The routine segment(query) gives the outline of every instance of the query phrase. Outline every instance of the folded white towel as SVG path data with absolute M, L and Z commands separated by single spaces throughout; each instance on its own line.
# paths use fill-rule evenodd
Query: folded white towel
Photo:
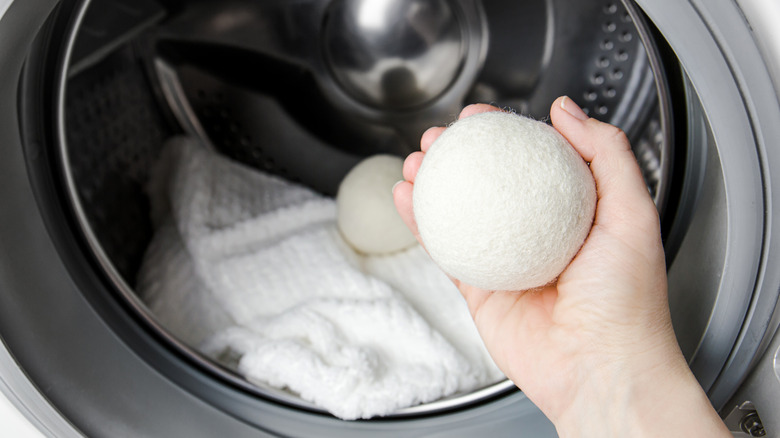
M 207 150 L 192 139 L 181 137 L 169 141 L 149 185 L 156 234 L 148 249 L 138 279 L 139 294 L 162 324 L 172 333 L 215 359 L 238 355 L 237 371 L 248 379 L 290 391 L 344 419 L 368 418 L 491 384 L 502 377 L 482 345 L 458 291 L 418 247 L 392 255 L 368 257 L 357 254 L 343 241 L 336 227 L 335 202 L 312 191 L 236 163 Z

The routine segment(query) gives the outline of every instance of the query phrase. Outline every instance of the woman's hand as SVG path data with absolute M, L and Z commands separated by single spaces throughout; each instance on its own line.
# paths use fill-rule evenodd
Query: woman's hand
M 570 99 L 563 97 L 555 100 L 550 113 L 554 127 L 565 136 L 590 167 L 596 182 L 598 198 L 594 224 L 582 248 L 555 283 L 537 290 L 504 292 L 482 290 L 453 279 L 465 298 L 480 334 L 497 365 L 555 424 L 561 436 L 730 436 L 689 369 L 674 336 L 667 300 L 667 281 L 658 215 L 626 137 L 619 129 L 590 118 Z M 404 164 L 404 181 L 393 189 L 398 212 L 420 241 L 412 209 L 412 194 L 414 179 L 427 150 L 445 128 L 438 127 L 427 130 L 421 140 L 421 151 L 409 155 Z M 487 105 L 472 105 L 461 111 L 460 118 L 498 109 Z

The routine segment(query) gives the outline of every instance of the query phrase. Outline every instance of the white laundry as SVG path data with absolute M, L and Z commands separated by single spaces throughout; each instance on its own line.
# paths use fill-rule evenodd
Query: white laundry
M 419 246 L 388 256 L 361 256 L 346 244 L 336 228 L 336 202 L 304 188 L 231 161 L 208 150 L 192 139 L 179 137 L 168 142 L 150 183 L 151 209 L 156 232 L 146 254 L 138 278 L 138 292 L 160 323 L 176 336 L 215 359 L 238 355 L 237 371 L 249 380 L 288 390 L 344 419 L 367 418 L 390 414 L 396 410 L 486 386 L 502 378 L 479 339 L 460 294 Z

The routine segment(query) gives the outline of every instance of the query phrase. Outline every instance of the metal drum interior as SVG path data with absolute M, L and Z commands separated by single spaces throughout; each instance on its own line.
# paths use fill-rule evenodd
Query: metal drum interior
M 144 187 L 165 138 L 178 133 L 191 134 L 230 158 L 333 196 L 346 172 L 363 157 L 382 152 L 403 156 L 416 149 L 419 137 L 426 127 L 450 123 L 464 105 L 483 101 L 543 120 L 551 102 L 557 95 L 570 95 L 594 117 L 618 125 L 629 135 L 649 189 L 663 217 L 675 210 L 673 180 L 674 134 L 667 76 L 651 30 L 632 4 L 610 1 L 565 2 L 561 0 L 514 1 L 430 0 L 379 1 L 357 0 L 258 1 L 93 0 L 85 4 L 71 33 L 67 62 L 63 69 L 59 122 L 62 130 L 61 161 L 71 203 L 88 247 L 119 300 L 166 346 L 212 376 L 262 398 L 308 410 L 318 409 L 286 392 L 250 383 L 227 368 L 208 359 L 167 332 L 133 292 L 137 270 L 153 232 Z M 395 416 L 418 415 L 463 407 L 513 390 L 511 382 L 506 381 L 476 392 L 401 411 Z

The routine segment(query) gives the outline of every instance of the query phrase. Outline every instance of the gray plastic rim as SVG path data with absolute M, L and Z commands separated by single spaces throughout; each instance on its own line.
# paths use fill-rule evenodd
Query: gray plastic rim
M 639 5 L 659 29 L 674 50 L 701 102 L 720 156 L 727 200 L 728 226 L 726 264 L 720 280 L 719 294 L 706 331 L 689 364 L 716 408 L 721 408 L 745 377 L 757 355 L 778 327 L 772 315 L 777 311 L 780 271 L 774 268 L 780 259 L 780 249 L 773 234 L 779 230 L 780 220 L 772 209 L 778 202 L 778 179 L 772 177 L 780 167 L 780 133 L 778 95 L 764 59 L 757 46 L 744 15 L 735 2 L 728 0 L 692 0 L 685 2 L 674 0 L 637 0 Z M 727 355 L 718 346 L 735 345 Z M 742 3 L 757 3 L 757 0 L 743 0 Z

